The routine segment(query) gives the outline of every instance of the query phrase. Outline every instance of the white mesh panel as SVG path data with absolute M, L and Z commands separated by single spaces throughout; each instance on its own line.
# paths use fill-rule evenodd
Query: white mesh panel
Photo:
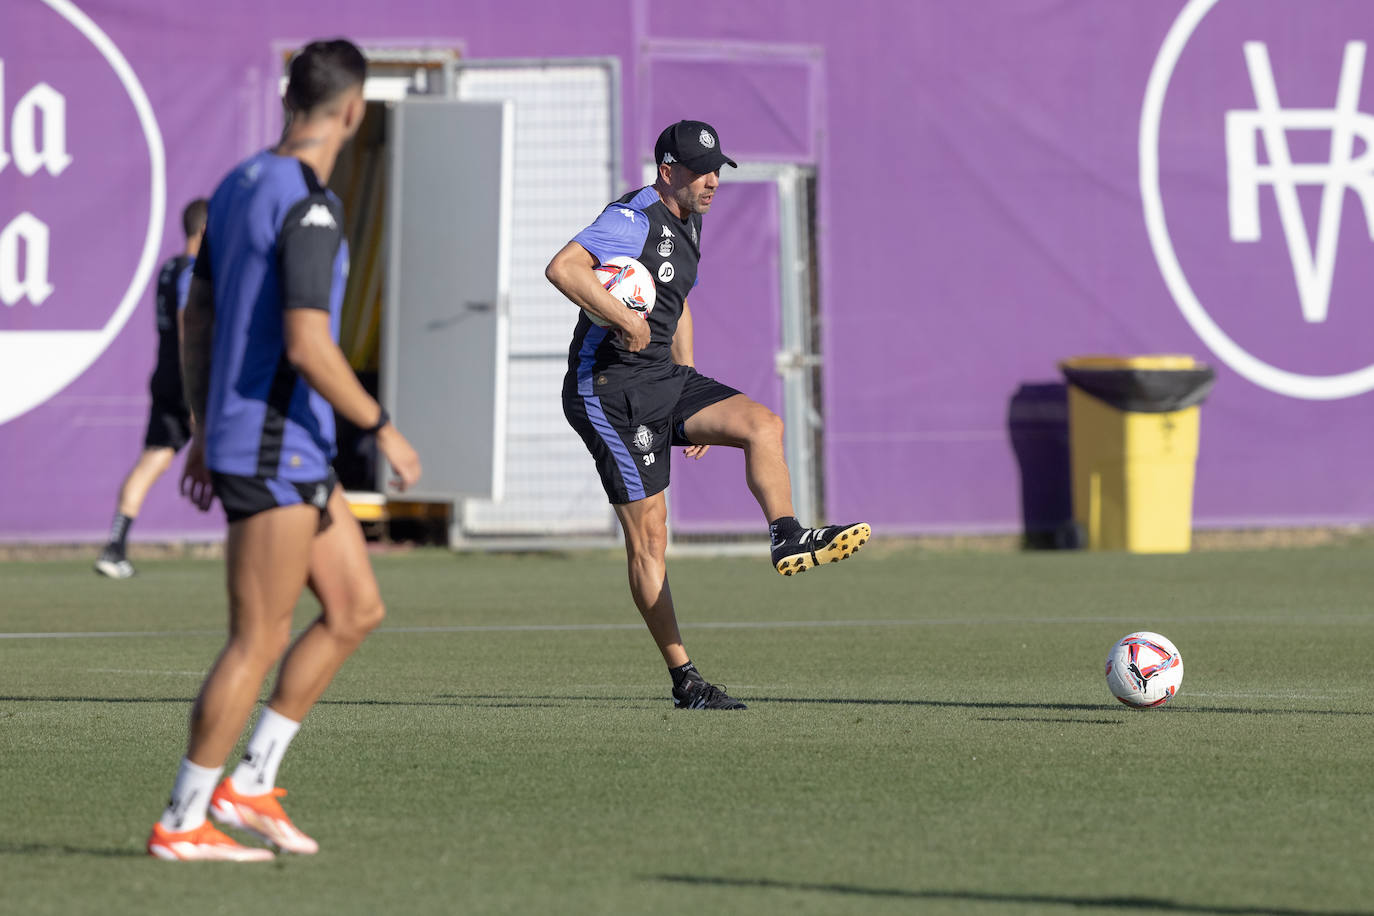
M 614 519 L 588 453 L 562 415 L 560 388 L 577 311 L 542 275 L 549 259 L 615 196 L 615 115 L 611 108 L 616 90 L 614 72 L 608 63 L 545 65 L 532 64 L 460 66 L 456 75 L 460 100 L 512 100 L 515 108 L 515 153 L 512 210 L 512 259 L 505 499 L 499 503 L 465 500 L 462 511 L 463 534 L 475 535 L 567 533 L 613 534 Z

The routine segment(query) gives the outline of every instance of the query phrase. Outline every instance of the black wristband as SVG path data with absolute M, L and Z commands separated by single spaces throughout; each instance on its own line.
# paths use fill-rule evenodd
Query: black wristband
M 375 424 L 361 431 L 365 434 L 376 434 L 385 426 L 390 422 L 390 416 L 384 407 L 381 407 L 381 411 L 378 419 Z

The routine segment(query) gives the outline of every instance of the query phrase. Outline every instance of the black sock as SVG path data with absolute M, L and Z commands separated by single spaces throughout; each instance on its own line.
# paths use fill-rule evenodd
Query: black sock
M 113 520 L 110 534 L 109 545 L 121 553 L 125 552 L 127 534 L 135 518 L 117 512 Z
M 775 545 L 788 538 L 793 536 L 803 530 L 797 519 L 793 516 L 785 516 L 777 519 L 769 524 L 770 542 Z
M 691 679 L 698 680 L 702 680 L 701 676 L 691 661 L 689 661 L 683 665 L 678 667 L 669 667 L 669 673 L 672 678 L 674 688 L 681 687 L 684 681 Z

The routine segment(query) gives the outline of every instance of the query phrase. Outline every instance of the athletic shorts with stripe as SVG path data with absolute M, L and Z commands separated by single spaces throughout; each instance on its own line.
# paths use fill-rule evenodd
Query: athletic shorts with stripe
M 563 403 L 565 416 L 593 456 L 604 488 L 612 504 L 622 504 L 644 499 L 667 488 L 670 475 L 670 448 L 691 445 L 683 428 L 687 419 L 706 407 L 741 392 L 701 374 L 692 367 L 673 365 L 668 375 L 658 379 L 598 377 L 591 382 L 592 394 L 581 394 L 575 389 L 564 388 Z
M 325 479 L 316 481 L 290 481 L 283 478 L 265 478 L 234 475 L 211 471 L 213 491 L 220 502 L 230 523 L 237 522 L 274 508 L 303 504 L 310 504 L 321 511 L 321 531 L 327 526 L 329 521 L 327 505 L 329 497 L 338 481 L 332 467 Z

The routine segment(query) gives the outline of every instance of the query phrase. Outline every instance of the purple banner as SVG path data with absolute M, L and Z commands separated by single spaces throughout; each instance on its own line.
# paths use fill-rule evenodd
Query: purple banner
M 283 4 L 252 0 L 213 10 L 168 0 L 7 0 L 0 24 L 0 460 L 8 481 L 0 507 L 0 539 L 98 539 L 107 526 L 120 480 L 140 450 L 155 343 L 150 286 L 157 263 L 180 248 L 179 210 L 242 156 L 274 139 L 282 49 L 322 33 L 348 35 L 368 47 L 460 49 L 467 58 L 619 57 L 625 186 L 637 185 L 651 141 L 665 121 L 688 116 L 716 124 L 725 150 L 741 161 L 795 162 L 815 168 L 825 421 L 825 513 L 832 519 L 867 518 L 880 532 L 1005 531 L 1021 527 L 1025 487 L 1008 417 L 1019 391 L 1058 381 L 1057 360 L 1078 354 L 1190 353 L 1217 367 L 1219 381 L 1204 410 L 1194 516 L 1201 525 L 1360 523 L 1374 519 L 1374 482 L 1365 468 L 1374 430 L 1366 420 L 1374 381 L 1374 312 L 1364 299 L 1374 272 L 1374 92 L 1366 43 L 1374 33 L 1374 7 L 1363 0 L 990 0 L 980 3 L 904 0 L 665 4 L 639 0 L 590 0 L 574 6 L 515 0 L 495 6 L 397 0 L 394 4 Z M 773 268 L 736 250 L 759 231 L 747 186 L 726 184 L 706 224 L 701 286 L 694 298 L 698 364 L 764 401 L 779 395 L 770 366 L 776 318 L 761 315 L 740 332 L 741 296 Z M 154 488 L 136 530 L 138 537 L 219 536 L 223 520 L 190 510 L 166 480 Z M 676 474 L 682 525 L 708 510 L 712 456 Z

